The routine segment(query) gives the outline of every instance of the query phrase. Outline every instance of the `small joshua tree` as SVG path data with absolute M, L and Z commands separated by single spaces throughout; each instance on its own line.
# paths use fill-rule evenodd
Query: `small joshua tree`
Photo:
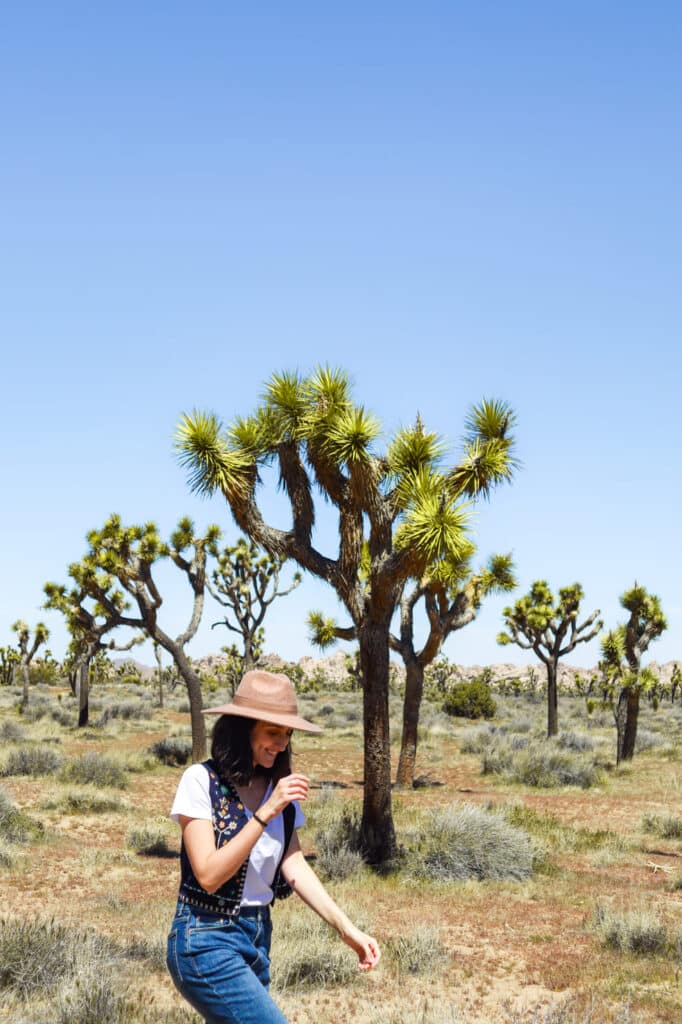
M 69 567 L 69 574 L 75 585 L 71 591 L 53 584 L 45 586 L 49 602 L 65 601 L 84 622 L 93 616 L 104 633 L 119 627 L 132 628 L 150 638 L 170 653 L 188 690 L 192 730 L 193 758 L 198 762 L 205 757 L 206 737 L 200 680 L 184 647 L 196 634 L 203 612 L 206 584 L 206 564 L 209 553 L 215 554 L 220 530 L 211 525 L 203 536 L 196 536 L 192 521 L 188 518 L 181 519 L 168 544 L 162 541 L 154 524 L 124 526 L 119 516 L 112 515 L 101 530 L 93 530 L 88 535 L 89 550 L 83 559 Z M 153 576 L 153 565 L 168 557 L 186 576 L 193 594 L 192 612 L 186 629 L 174 638 L 165 632 L 157 618 L 163 599 Z M 130 611 L 135 606 L 137 614 Z
M 620 597 L 621 606 L 630 613 L 628 621 L 607 633 L 602 642 L 602 658 L 599 664 L 603 701 L 612 707 L 617 731 L 617 763 L 634 758 L 640 701 L 640 696 L 654 689 L 658 682 L 658 677 L 652 669 L 641 666 L 641 659 L 651 643 L 660 637 L 667 627 L 667 622 L 660 605 L 660 599 L 635 582 L 634 586 Z
M 240 668 L 241 674 L 253 668 L 262 651 L 264 639 L 263 623 L 267 610 L 276 598 L 285 596 L 298 586 L 302 578 L 300 572 L 295 573 L 291 586 L 279 589 L 280 573 L 285 560 L 260 551 L 253 542 L 240 538 L 236 545 L 227 547 L 218 555 L 217 563 L 207 581 L 207 587 L 214 599 L 231 612 L 234 622 L 228 614 L 211 626 L 223 625 L 242 637 L 243 649 Z
M 546 667 L 547 675 L 548 737 L 556 736 L 558 732 L 558 692 L 557 681 L 559 660 L 574 649 L 580 643 L 588 642 L 596 636 L 604 625 L 597 609 L 578 626 L 580 603 L 584 595 L 581 585 L 577 583 L 560 589 L 556 600 L 546 582 L 541 580 L 533 583 L 529 593 L 517 601 L 514 606 L 505 608 L 503 614 L 509 632 L 498 633 L 497 641 L 502 645 L 513 643 L 524 649 L 533 651 Z
M 29 685 L 30 679 L 29 666 L 40 646 L 46 643 L 49 637 L 49 629 L 41 621 L 36 626 L 31 643 L 31 630 L 24 620 L 17 620 L 10 628 L 16 633 L 19 651 L 19 664 L 22 675 L 23 692 L 21 706 L 22 712 L 28 708 L 29 702 Z
M 9 645 L 0 648 L 0 684 L 5 685 L 12 685 L 14 679 L 15 667 L 19 664 L 20 656 L 18 651 Z

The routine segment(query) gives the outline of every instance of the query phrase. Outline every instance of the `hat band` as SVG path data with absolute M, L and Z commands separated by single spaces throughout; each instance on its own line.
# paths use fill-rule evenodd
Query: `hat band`
M 262 699 L 257 701 L 242 696 L 236 692 L 232 700 L 232 704 L 254 711 L 262 711 L 266 713 L 275 713 L 281 715 L 297 715 L 297 707 L 295 703 L 284 706 L 281 701 L 276 701 L 270 702 Z

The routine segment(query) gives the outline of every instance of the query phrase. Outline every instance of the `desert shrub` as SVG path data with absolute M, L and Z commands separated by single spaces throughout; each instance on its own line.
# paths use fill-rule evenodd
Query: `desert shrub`
M 149 720 L 152 716 L 152 707 L 150 702 L 146 701 L 132 701 L 118 702 L 105 706 L 98 724 L 103 725 L 112 719 L 133 720 Z
M 557 738 L 557 744 L 560 748 L 580 752 L 592 751 L 595 747 L 596 743 L 593 737 L 585 734 L 572 731 L 562 731 Z
M 131 1018 L 127 1011 L 125 998 L 116 988 L 113 978 L 90 970 L 87 974 L 61 986 L 57 993 L 53 1005 L 53 1024 L 128 1024 Z
M 67 762 L 62 769 L 61 776 L 64 781 L 73 782 L 79 784 L 91 784 L 100 787 L 126 788 L 128 781 L 125 769 L 119 762 L 99 752 L 92 751 L 84 754 Z
M 25 720 L 31 723 L 38 722 L 48 714 L 49 708 L 48 703 L 43 700 L 34 700 L 25 708 L 20 708 L 20 713 Z
M 482 760 L 482 774 L 496 774 L 502 776 L 505 780 L 539 788 L 550 788 L 558 786 L 573 785 L 588 788 L 602 781 L 602 774 L 592 761 L 556 746 L 552 741 L 536 742 L 527 745 L 525 749 L 515 752 L 509 744 L 499 743 L 484 752 Z
M 278 927 L 273 942 L 273 987 L 280 990 L 291 989 L 322 988 L 353 985 L 358 977 L 357 962 L 340 942 L 334 932 L 319 918 L 299 913 L 288 917 L 286 928 Z
M 162 763 L 174 767 L 185 765 L 189 762 L 192 754 L 192 744 L 190 739 L 179 737 L 167 737 L 153 744 L 148 748 L 149 752 L 157 758 Z
M 662 838 L 673 838 L 677 839 L 682 838 L 682 818 L 672 814 L 663 814 L 647 813 L 642 818 L 642 827 L 645 831 Z
M 313 835 L 317 857 L 316 866 L 327 879 L 344 879 L 360 869 L 363 862 L 360 850 L 360 821 L 357 805 L 339 800 L 330 788 L 321 791 L 313 812 L 314 822 Z
M 173 857 L 177 855 L 168 845 L 168 835 L 163 827 L 154 825 L 146 825 L 138 828 L 132 828 L 128 833 L 126 840 L 127 845 L 139 854 L 146 856 L 152 856 Z
M 595 910 L 592 925 L 605 946 L 614 950 L 642 955 L 660 955 L 665 953 L 669 945 L 669 939 L 667 926 L 655 909 L 644 905 L 630 908 L 626 910 L 617 910 L 605 904 L 599 904 Z
M 4 917 L 0 921 L 0 989 L 22 999 L 47 993 L 56 988 L 61 981 L 75 980 L 92 966 L 98 973 L 106 965 L 116 960 L 112 947 L 95 932 L 87 932 L 65 926 L 55 922 Z
M 13 805 L 7 794 L 0 789 L 0 834 L 6 844 L 20 844 L 32 842 L 43 838 L 45 833 L 44 825 Z
M 663 746 L 667 740 L 657 732 L 646 729 L 639 728 L 636 735 L 635 748 L 636 752 L 641 752 Z
M 497 815 L 470 804 L 464 804 L 431 811 L 426 817 L 423 827 L 415 837 L 416 855 L 411 859 L 413 872 L 417 875 L 440 881 L 458 881 L 470 878 L 526 880 L 533 872 L 535 852 L 529 836 Z
M 32 776 L 39 776 L 52 774 L 58 770 L 63 762 L 62 756 L 55 751 L 43 745 L 28 745 L 11 751 L 0 774 L 7 776 L 25 775 Z
M 439 967 L 447 958 L 447 953 L 440 941 L 438 929 L 427 925 L 416 927 L 406 935 L 390 938 L 384 943 L 384 953 L 387 959 L 395 968 L 398 974 L 410 974 L 414 975 L 428 973 Z
M 51 718 L 58 724 L 66 728 L 73 726 L 75 723 L 75 713 L 64 708 L 58 707 L 51 710 Z
M 494 742 L 494 734 L 490 728 L 485 726 L 480 726 L 461 733 L 460 749 L 462 753 L 481 754 Z
M 24 742 L 26 735 L 25 730 L 17 723 L 9 719 L 5 719 L 0 724 L 0 740 L 7 742 Z
M 496 704 L 493 698 L 490 685 L 482 679 L 478 678 L 470 681 L 456 684 L 449 690 L 443 702 L 443 710 L 450 716 L 474 719 L 479 718 L 489 719 L 494 717 L 496 712 Z

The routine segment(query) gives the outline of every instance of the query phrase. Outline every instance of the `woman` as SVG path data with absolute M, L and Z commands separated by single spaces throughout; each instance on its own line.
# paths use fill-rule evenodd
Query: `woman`
M 182 828 L 181 879 L 177 909 L 168 940 L 167 966 L 178 989 L 208 1024 L 286 1024 L 286 1019 L 269 995 L 270 903 L 295 891 L 358 954 L 360 970 L 368 970 L 377 964 L 381 955 L 376 940 L 358 929 L 334 902 L 302 855 L 296 830 L 305 820 L 298 805 L 309 795 L 309 778 L 291 771 L 290 739 L 294 728 L 317 733 L 323 730 L 298 716 L 294 688 L 287 676 L 254 670 L 244 676 L 230 704 L 206 711 L 220 716 L 214 729 L 211 760 L 187 768 L 179 785 L 170 815 Z

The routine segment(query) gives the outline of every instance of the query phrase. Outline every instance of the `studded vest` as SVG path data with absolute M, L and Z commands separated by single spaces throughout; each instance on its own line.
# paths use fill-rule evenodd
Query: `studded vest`
M 194 874 L 183 842 L 181 846 L 181 880 L 179 892 L 179 899 L 195 908 L 206 912 L 233 917 L 239 914 L 245 883 L 249 860 L 245 860 L 234 876 L 229 879 L 214 893 L 209 893 L 201 887 Z M 248 821 L 244 806 L 233 785 L 220 779 L 213 761 L 209 760 L 202 763 L 208 772 L 212 813 L 212 819 L 216 848 L 220 848 L 236 835 Z M 284 825 L 284 841 L 282 853 L 271 888 L 276 899 L 287 898 L 293 892 L 281 875 L 281 864 L 293 832 L 296 808 L 290 803 L 283 811 Z

